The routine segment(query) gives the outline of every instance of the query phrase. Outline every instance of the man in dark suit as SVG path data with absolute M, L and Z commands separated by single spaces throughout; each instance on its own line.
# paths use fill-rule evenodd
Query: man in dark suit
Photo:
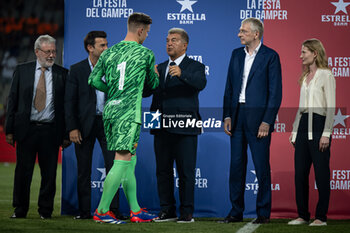
M 191 127 L 171 127 L 151 131 L 154 136 L 154 146 L 156 158 L 156 171 L 161 210 L 158 217 L 157 222 L 170 221 L 175 221 L 177 217 L 174 194 L 174 186 L 173 165 L 175 160 L 179 179 L 180 215 L 177 222 L 193 222 L 194 199 L 195 172 L 197 148 L 197 137 L 201 132 L 201 128 Z M 205 66 L 202 64 L 189 58 L 186 54 L 189 38 L 186 31 L 180 28 L 171 28 L 168 33 L 166 48 L 170 59 L 158 65 L 158 69 L 160 76 L 160 86 L 155 90 L 151 107 L 151 111 L 155 111 L 159 110 L 163 115 L 163 120 L 185 121 L 193 119 L 200 120 L 198 95 L 200 91 L 204 89 L 206 85 Z M 165 116 L 175 116 L 170 118 L 165 119 Z
M 273 132 L 275 119 L 282 99 L 281 68 L 279 57 L 275 51 L 267 47 L 260 42 L 263 35 L 263 25 L 260 20 L 253 18 L 243 20 L 238 36 L 245 47 L 235 49 L 232 54 L 228 71 L 227 79 L 224 98 L 224 110 L 223 112 L 225 133 L 230 136 L 231 144 L 230 186 L 230 199 L 232 204 L 232 208 L 229 214 L 223 222 L 237 222 L 242 221 L 244 208 L 244 196 L 246 172 L 247 160 L 247 148 L 249 144 L 254 164 L 259 187 L 256 206 L 257 218 L 253 223 L 269 223 L 271 208 L 271 179 L 269 159 L 269 151 L 271 139 L 271 133 Z
M 66 85 L 65 100 L 65 108 L 66 128 L 69 133 L 70 140 L 75 143 L 75 152 L 77 160 L 78 174 L 78 187 L 79 213 L 74 219 L 87 219 L 92 218 L 91 213 L 91 172 L 93 149 L 97 138 L 98 140 L 104 157 L 106 172 L 112 167 L 114 158 L 114 152 L 107 150 L 107 146 L 102 119 L 102 114 L 106 97 L 104 93 L 99 91 L 88 85 L 88 78 L 93 68 L 96 64 L 102 52 L 107 49 L 107 34 L 103 31 L 90 31 L 84 39 L 84 45 L 85 49 L 88 53 L 89 57 L 71 66 Z M 119 213 L 119 191 L 111 203 L 111 209 L 118 219 L 126 219 Z
M 64 101 L 65 81 L 68 71 L 64 68 L 54 64 L 56 53 L 55 39 L 48 35 L 43 35 L 38 38 L 35 43 L 34 48 L 37 60 L 35 61 L 18 65 L 14 71 L 12 83 L 8 99 L 6 122 L 6 141 L 13 146 L 16 144 L 16 156 L 17 160 L 15 172 L 13 198 L 14 213 L 10 218 L 25 218 L 29 208 L 30 187 L 37 153 L 42 178 L 41 183 L 38 204 L 39 208 L 38 211 L 42 219 L 50 218 L 53 210 L 55 192 L 56 190 L 56 172 L 59 148 L 60 145 L 67 146 L 70 141 L 64 140 Z

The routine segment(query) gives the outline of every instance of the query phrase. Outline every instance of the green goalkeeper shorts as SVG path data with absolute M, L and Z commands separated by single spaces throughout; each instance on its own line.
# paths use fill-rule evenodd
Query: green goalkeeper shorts
M 134 122 L 118 120 L 114 119 L 104 119 L 104 126 L 106 137 L 107 145 L 107 149 L 111 151 L 128 150 L 131 154 L 135 154 L 137 146 L 139 140 L 141 125 Z

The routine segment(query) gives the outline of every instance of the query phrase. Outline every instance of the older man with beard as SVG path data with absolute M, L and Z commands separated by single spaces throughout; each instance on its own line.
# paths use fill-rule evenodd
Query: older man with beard
M 14 71 L 12 84 L 9 95 L 8 100 L 6 122 L 6 141 L 14 147 L 16 143 L 16 156 L 17 162 L 15 172 L 13 196 L 13 206 L 15 210 L 11 218 L 25 218 L 29 208 L 30 187 L 37 153 L 42 179 L 40 189 L 38 204 L 38 211 L 41 218 L 44 219 L 50 218 L 53 210 L 56 187 L 56 174 L 59 146 L 67 146 L 70 142 L 64 139 L 65 124 L 64 123 L 64 101 L 65 81 L 68 71 L 64 68 L 54 64 L 56 56 L 56 50 L 55 39 L 48 35 L 42 35 L 35 42 L 34 49 L 37 60 L 30 62 L 18 65 Z

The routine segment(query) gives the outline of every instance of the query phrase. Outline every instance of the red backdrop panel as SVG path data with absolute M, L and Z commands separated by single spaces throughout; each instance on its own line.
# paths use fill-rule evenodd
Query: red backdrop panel
M 300 87 L 297 82 L 301 73 L 300 51 L 302 42 L 310 38 L 318 38 L 323 44 L 329 57 L 329 64 L 336 78 L 336 113 L 331 152 L 331 197 L 328 216 L 335 219 L 344 218 L 350 218 L 350 201 L 343 200 L 350 200 L 350 159 L 348 155 L 349 141 L 349 130 L 350 124 L 347 111 L 350 105 L 350 81 L 349 76 L 350 58 L 350 46 L 347 41 L 350 35 L 350 20 L 345 7 L 339 0 L 331 1 L 326 0 L 294 1 L 280 1 L 282 10 L 288 11 L 287 20 L 264 20 L 265 28 L 264 43 L 277 51 L 280 55 L 282 65 L 283 81 L 283 100 L 277 123 L 285 124 L 286 132 L 276 132 L 273 138 L 271 152 L 272 184 L 280 184 L 280 190 L 273 192 L 272 217 L 296 217 L 296 210 L 294 184 L 294 150 L 288 142 L 289 137 L 299 100 L 299 91 Z M 318 194 L 314 182 L 314 174 L 311 170 L 310 181 L 310 211 L 314 216 Z M 332 2 L 336 4 L 337 8 Z

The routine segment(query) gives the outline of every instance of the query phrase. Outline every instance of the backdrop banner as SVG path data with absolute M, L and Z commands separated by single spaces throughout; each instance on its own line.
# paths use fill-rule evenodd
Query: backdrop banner
M 229 175 L 230 153 L 229 137 L 223 132 L 222 113 L 222 105 L 228 67 L 232 50 L 241 46 L 237 35 L 242 20 L 248 17 L 256 17 L 262 19 L 265 25 L 263 43 L 277 51 L 281 57 L 283 81 L 283 100 L 275 125 L 275 131 L 272 136 L 271 152 L 272 192 L 272 218 L 297 217 L 294 186 L 294 150 L 288 141 L 299 102 L 299 86 L 297 81 L 301 73 L 300 51 L 302 42 L 306 39 L 316 37 L 322 41 L 329 57 L 329 64 L 336 78 L 337 86 L 337 105 L 331 151 L 331 198 L 328 217 L 333 219 L 350 218 L 350 199 L 350 159 L 346 152 L 349 144 L 350 127 L 347 121 L 350 93 L 346 91 L 350 86 L 350 44 L 345 42 L 349 35 L 350 20 L 347 10 L 349 4 L 340 0 L 312 0 L 308 1 L 268 0 L 220 0 L 214 1 L 196 0 L 150 0 L 146 1 L 136 0 L 65 0 L 64 66 L 68 68 L 73 64 L 86 58 L 87 54 L 83 45 L 83 39 L 90 30 L 102 30 L 106 32 L 109 46 L 123 40 L 126 33 L 127 17 L 134 12 L 143 12 L 151 16 L 153 21 L 149 35 L 143 45 L 153 50 L 158 64 L 168 59 L 166 51 L 166 38 L 168 30 L 173 27 L 182 27 L 188 32 L 190 40 L 187 52 L 188 56 L 206 65 L 207 87 L 200 93 L 200 110 L 203 119 L 204 133 L 199 138 L 196 171 L 195 206 L 194 217 L 225 217 L 232 207 L 229 198 Z M 137 151 L 138 160 L 136 171 L 138 199 L 141 207 L 145 207 L 151 212 L 156 213 L 160 210 L 156 181 L 155 157 L 153 147 L 153 136 L 149 134 L 149 128 L 154 122 L 150 122 L 149 108 L 152 97 L 143 100 L 143 126 Z M 76 158 L 73 145 L 63 151 L 62 188 L 62 203 L 61 214 L 66 215 L 78 214 Z M 95 144 L 91 179 L 92 197 L 92 213 L 96 208 L 100 199 L 106 174 L 99 144 Z M 248 163 L 245 196 L 245 217 L 256 218 L 255 203 L 258 187 L 253 163 L 248 149 Z M 313 216 L 318 195 L 312 170 L 310 178 L 310 210 Z M 129 209 L 121 188 L 120 203 L 122 212 L 128 215 Z M 176 187 L 175 192 L 177 203 L 179 203 L 177 184 L 178 175 L 174 168 L 174 176 Z

